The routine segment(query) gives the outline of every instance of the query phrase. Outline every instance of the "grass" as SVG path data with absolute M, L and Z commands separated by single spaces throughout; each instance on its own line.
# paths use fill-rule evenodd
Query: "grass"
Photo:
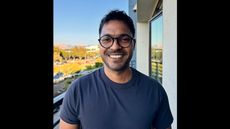
M 94 66 L 99 64 L 96 63 L 102 63 L 102 62 L 101 58 L 97 58 L 95 59 L 91 59 L 81 60 L 77 60 L 67 61 L 67 63 L 63 63 L 62 65 L 56 65 L 54 64 L 53 70 L 54 74 L 58 72 L 62 72 L 64 75 L 64 76 L 75 73 L 79 71 L 84 70 L 91 68 L 92 68 L 96 67 Z

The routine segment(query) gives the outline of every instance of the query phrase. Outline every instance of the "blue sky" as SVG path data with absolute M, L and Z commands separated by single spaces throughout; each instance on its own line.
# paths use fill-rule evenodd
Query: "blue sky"
M 161 44 L 162 44 L 163 36 L 162 38 L 163 34 L 163 31 L 162 33 L 163 27 L 162 23 L 163 25 L 163 19 L 161 15 L 160 17 L 159 17 L 155 20 L 152 22 L 151 27 L 152 31 L 151 36 L 152 34 L 151 38 L 152 36 L 151 41 L 152 45 Z
M 128 15 L 128 0 L 54 0 L 54 43 L 58 43 L 74 45 L 83 44 L 89 45 L 90 44 L 96 44 L 98 43 L 97 38 L 98 40 L 98 32 L 100 21 L 104 15 L 113 9 L 117 9 L 124 10 Z

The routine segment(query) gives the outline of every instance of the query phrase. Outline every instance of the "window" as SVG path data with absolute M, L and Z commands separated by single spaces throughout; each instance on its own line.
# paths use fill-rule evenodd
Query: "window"
M 162 60 L 163 46 L 162 48 L 163 44 L 162 40 L 163 38 L 163 28 L 162 24 L 163 24 L 162 16 L 162 12 L 159 12 L 158 14 L 154 16 L 152 20 L 150 22 L 150 47 L 151 45 L 150 56 L 151 59 L 150 64 L 150 75 L 153 79 L 154 78 L 161 83 L 162 83 L 162 72 L 163 68 L 162 64 L 163 58 Z

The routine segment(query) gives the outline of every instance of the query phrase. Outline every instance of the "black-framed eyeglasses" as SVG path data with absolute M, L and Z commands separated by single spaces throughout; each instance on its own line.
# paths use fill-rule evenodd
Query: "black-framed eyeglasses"
M 105 35 L 99 38 L 98 40 L 101 46 L 105 48 L 110 48 L 113 44 L 115 39 L 116 39 L 119 46 L 123 48 L 125 48 L 129 47 L 133 40 L 135 43 L 135 39 L 127 34 L 123 34 L 115 38 L 109 35 Z

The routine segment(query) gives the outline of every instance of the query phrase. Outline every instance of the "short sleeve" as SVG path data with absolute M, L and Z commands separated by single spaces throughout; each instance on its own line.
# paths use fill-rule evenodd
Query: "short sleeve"
M 61 107 L 60 118 L 64 121 L 71 124 L 80 124 L 80 120 L 78 118 L 79 114 L 79 110 L 78 108 L 79 106 L 77 101 L 78 99 L 77 100 L 77 95 L 76 82 L 72 84 L 71 85 L 66 92 L 63 102 Z
M 165 129 L 171 126 L 172 122 L 173 122 L 173 118 L 170 108 L 168 98 L 166 93 L 163 87 L 161 85 L 159 89 L 159 93 L 160 91 L 159 95 L 160 95 L 159 97 L 160 101 L 159 101 L 160 103 L 157 114 L 156 118 L 153 122 L 153 126 L 157 129 Z

